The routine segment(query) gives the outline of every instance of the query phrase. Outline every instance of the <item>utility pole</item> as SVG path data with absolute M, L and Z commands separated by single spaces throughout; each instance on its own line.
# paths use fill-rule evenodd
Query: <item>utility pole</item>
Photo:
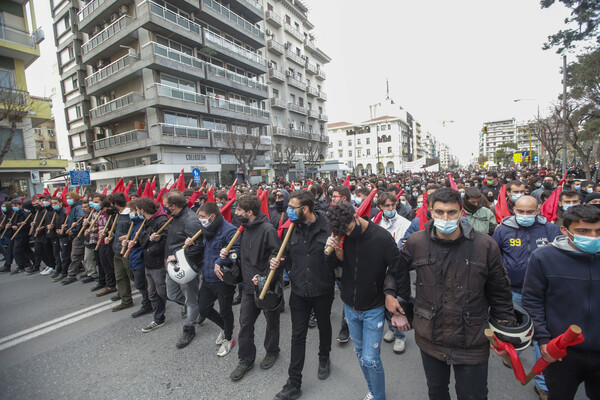
M 567 168 L 567 60 L 566 55 L 563 55 L 563 100 L 562 104 L 563 108 L 563 137 L 562 160 L 562 171 L 563 175 Z

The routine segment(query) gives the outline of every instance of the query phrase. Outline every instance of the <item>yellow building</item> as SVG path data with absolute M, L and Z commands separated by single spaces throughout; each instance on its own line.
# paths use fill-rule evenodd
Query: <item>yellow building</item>
M 42 180 L 44 175 L 54 171 L 63 171 L 67 166 L 67 160 L 38 158 L 34 133 L 34 128 L 52 119 L 51 102 L 47 99 L 30 96 L 25 76 L 25 69 L 35 61 L 40 55 L 39 43 L 44 39 L 44 33 L 36 24 L 33 0 L 0 0 L 0 198 L 13 195 L 28 196 L 42 192 Z

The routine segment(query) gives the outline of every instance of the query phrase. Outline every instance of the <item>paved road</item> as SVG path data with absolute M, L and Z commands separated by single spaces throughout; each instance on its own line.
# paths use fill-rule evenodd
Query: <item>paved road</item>
M 2 274 L 0 281 L 0 399 L 271 399 L 287 380 L 287 365 L 289 361 L 291 324 L 288 310 L 281 316 L 281 355 L 274 367 L 266 372 L 257 366 L 240 382 L 232 383 L 228 376 L 237 364 L 237 348 L 224 358 L 217 357 L 214 341 L 220 330 L 209 321 L 197 328 L 197 336 L 187 348 L 179 350 L 174 347 L 183 327 L 178 306 L 170 302 L 167 308 L 167 324 L 159 330 L 145 334 L 140 330 L 151 318 L 132 319 L 129 314 L 136 308 L 114 313 L 110 311 L 111 303 L 106 297 L 96 298 L 89 290 L 92 285 L 78 282 L 65 286 L 51 282 L 50 277 Z M 333 344 L 331 376 L 325 382 L 317 379 L 318 331 L 309 329 L 302 399 L 362 399 L 367 390 L 350 342 L 346 345 Z M 386 373 L 387 399 L 426 399 L 426 385 L 418 350 L 409 333 L 405 355 L 394 355 L 389 344 L 383 343 L 382 357 Z M 512 371 L 502 366 L 500 359 L 494 355 L 490 361 L 489 399 L 536 399 L 532 384 L 524 388 L 512 377 Z M 336 335 L 341 317 L 341 303 L 338 297 L 334 303 L 332 318 Z M 256 343 L 263 342 L 264 320 L 261 316 L 256 328 Z M 526 371 L 531 368 L 531 355 L 529 350 L 523 360 Z M 258 345 L 258 362 L 264 355 L 264 349 Z M 234 309 L 237 317 L 240 309 L 237 305 Z

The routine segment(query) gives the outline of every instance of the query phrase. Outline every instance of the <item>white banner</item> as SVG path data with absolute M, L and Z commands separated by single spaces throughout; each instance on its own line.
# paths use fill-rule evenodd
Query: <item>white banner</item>
M 424 157 L 415 161 L 409 162 L 402 161 L 402 170 L 405 171 L 415 171 L 423 167 L 426 163 L 426 158 Z
M 422 173 L 423 172 L 439 172 L 440 168 L 439 163 L 427 167 L 416 169 L 418 170 L 414 170 L 410 171 L 415 173 L 418 172 Z

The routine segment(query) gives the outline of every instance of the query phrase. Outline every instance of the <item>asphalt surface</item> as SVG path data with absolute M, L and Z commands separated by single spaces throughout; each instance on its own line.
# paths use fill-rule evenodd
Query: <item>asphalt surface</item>
M 273 369 L 265 371 L 257 366 L 264 355 L 264 317 L 259 317 L 256 328 L 257 360 L 255 367 L 239 382 L 233 383 L 228 376 L 237 364 L 237 345 L 227 357 L 219 358 L 214 341 L 219 333 L 218 327 L 209 321 L 196 328 L 196 337 L 188 347 L 180 350 L 174 346 L 182 331 L 183 320 L 179 317 L 180 307 L 173 303 L 167 305 L 167 322 L 164 327 L 149 333 L 142 333 L 141 328 L 151 321 L 151 314 L 134 319 L 129 315 L 139 307 L 139 295 L 135 299 L 136 307 L 114 313 L 109 310 L 112 305 L 107 296 L 98 299 L 90 290 L 93 284 L 83 284 L 79 281 L 66 286 L 51 282 L 51 278 L 38 275 L 27 276 L 22 273 L 17 275 L 0 274 L 0 399 L 272 399 L 286 382 L 290 351 L 291 326 L 289 308 L 281 317 L 281 354 Z M 309 329 L 301 399 L 362 399 L 368 390 L 350 342 L 344 345 L 335 342 L 341 319 L 342 304 L 337 295 L 332 312 L 334 336 L 331 375 L 325 382 L 317 379 L 318 330 Z M 411 331 L 407 336 L 407 351 L 401 355 L 394 355 L 391 344 L 382 343 L 382 358 L 386 375 L 387 399 L 427 399 L 427 389 L 419 353 Z M 489 399 L 537 399 L 532 383 L 525 387 L 516 381 L 511 370 L 505 367 L 497 356 L 491 355 L 489 372 Z M 522 358 L 526 372 L 532 367 L 531 351 L 527 350 Z M 585 399 L 581 387 L 577 399 Z M 240 306 L 234 306 L 237 321 Z

